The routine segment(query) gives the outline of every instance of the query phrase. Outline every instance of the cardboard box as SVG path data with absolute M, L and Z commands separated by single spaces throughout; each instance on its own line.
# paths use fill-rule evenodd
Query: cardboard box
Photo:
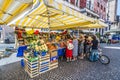
M 50 57 L 58 56 L 57 51 L 51 51 L 50 53 Z

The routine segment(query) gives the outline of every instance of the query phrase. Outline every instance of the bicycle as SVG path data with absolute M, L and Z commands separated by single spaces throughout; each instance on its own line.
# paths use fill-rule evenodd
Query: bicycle
M 95 62 L 99 60 L 102 64 L 106 65 L 110 63 L 110 58 L 107 56 L 102 54 L 102 49 L 98 49 L 96 52 L 93 52 L 93 53 L 92 52 L 88 53 L 87 57 L 89 61 L 91 61 L 91 62 Z M 93 59 L 93 61 L 90 59 L 91 57 L 92 56 Z M 94 53 L 94 54 L 93 53 Z M 92 55 L 93 54 L 93 55 Z

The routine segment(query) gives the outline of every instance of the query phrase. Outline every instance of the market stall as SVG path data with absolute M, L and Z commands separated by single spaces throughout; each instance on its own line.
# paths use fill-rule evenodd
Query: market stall
M 32 0 L 23 0 L 25 1 L 17 0 L 0 0 L 0 25 L 5 25 L 11 22 L 12 21 L 13 21 L 20 16 L 21 16 L 21 14 L 25 13 L 25 12 L 30 10 L 32 8 L 33 4 L 32 5 Z
M 40 30 L 33 30 L 35 29 L 26 30 L 21 28 L 17 28 L 16 26 L 15 31 L 17 38 L 19 46 L 18 50 L 17 57 L 24 57 L 24 60 L 20 60 L 25 62 L 24 63 L 25 65 L 22 65 L 23 63 L 21 65 L 23 66 L 25 70 L 30 76 L 32 78 L 36 76 L 38 76 L 38 75 L 50 70 L 58 67 L 58 59 L 59 57 L 63 57 L 65 54 L 65 37 L 67 33 L 66 31 L 61 33 L 52 33 L 51 31 L 50 36 L 51 36 L 49 39 L 48 33 L 44 33 L 39 31 Z
M 100 22 L 100 21 L 93 19 L 82 14 L 66 5 L 62 1 L 58 2 L 57 0 L 33 0 L 33 8 L 28 12 L 30 13 L 26 15 L 25 14 L 23 18 L 19 19 L 14 23 L 10 24 L 12 26 L 17 26 L 16 31 L 18 43 L 19 43 L 18 54 L 17 56 L 24 56 L 25 65 L 24 68 L 25 70 L 30 76 L 32 78 L 40 74 L 55 68 L 58 67 L 58 58 L 59 56 L 63 56 L 65 51 L 65 42 L 66 38 L 65 37 L 67 33 L 68 32 L 66 32 L 59 34 L 50 34 L 50 30 L 74 28 L 78 27 L 78 26 L 82 28 L 92 28 L 92 26 L 97 27 L 103 27 L 102 23 L 101 25 Z M 45 28 L 49 30 L 49 32 L 48 34 L 44 33 L 44 34 L 39 32 L 39 30 L 34 30 L 34 28 L 38 28 L 41 29 Z M 31 30 L 25 30 L 25 28 L 31 28 Z

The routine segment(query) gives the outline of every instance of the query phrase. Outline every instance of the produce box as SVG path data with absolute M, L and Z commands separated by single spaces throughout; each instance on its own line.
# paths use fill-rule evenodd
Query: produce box
M 36 58 L 26 59 L 24 56 L 25 66 L 24 70 L 25 68 L 25 70 L 31 78 L 33 78 L 39 75 L 39 62 L 37 56 Z
M 54 69 L 58 67 L 58 61 L 54 62 L 51 62 L 50 65 L 50 70 Z
M 34 62 L 38 60 L 40 58 L 37 57 L 33 57 L 35 58 L 29 58 L 27 59 L 31 62 Z
M 65 54 L 65 48 L 60 48 L 56 51 L 58 52 L 58 56 L 64 56 Z
M 48 54 L 44 56 L 40 56 L 39 63 L 39 67 L 40 65 L 39 70 L 40 75 L 41 74 L 45 72 L 49 71 L 50 65 L 50 54 Z
M 53 57 L 58 55 L 57 50 L 52 51 L 50 53 L 50 57 Z
M 51 61 L 53 61 L 58 60 L 58 56 L 53 56 L 55 57 L 51 57 L 50 60 Z

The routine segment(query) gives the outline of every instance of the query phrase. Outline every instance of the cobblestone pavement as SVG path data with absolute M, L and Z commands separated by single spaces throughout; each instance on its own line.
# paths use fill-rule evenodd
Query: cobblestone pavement
M 0 69 L 0 80 L 120 80 L 120 49 L 114 50 L 116 49 L 110 49 L 106 48 L 108 49 L 103 49 L 103 52 L 111 59 L 111 63 L 108 65 L 102 65 L 99 61 L 97 62 L 90 62 L 86 60 L 78 60 L 74 62 L 68 63 L 64 62 L 66 61 L 61 61 L 59 62 L 59 66 L 58 68 L 45 73 L 38 76 L 32 79 L 28 76 L 28 75 L 20 66 L 20 62 L 13 63 L 5 66 L 1 66 Z

